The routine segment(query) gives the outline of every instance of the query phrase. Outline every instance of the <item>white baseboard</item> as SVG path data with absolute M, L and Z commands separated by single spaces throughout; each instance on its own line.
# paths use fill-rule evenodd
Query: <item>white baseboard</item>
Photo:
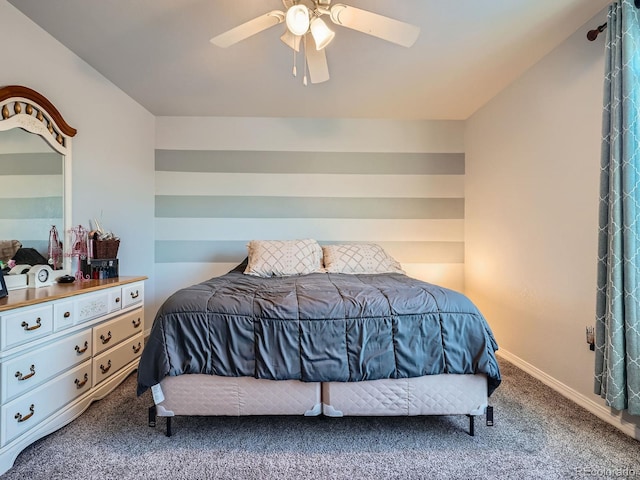
M 532 365 L 513 354 L 507 351 L 501 349 L 495 353 L 532 376 L 570 400 L 582 407 L 602 420 L 612 425 L 631 437 L 640 440 L 640 426 L 623 419 L 619 413 L 593 400 L 560 382 Z

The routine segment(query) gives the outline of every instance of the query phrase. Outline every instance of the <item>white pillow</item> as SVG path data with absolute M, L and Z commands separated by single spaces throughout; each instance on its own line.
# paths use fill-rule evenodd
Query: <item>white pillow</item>
M 301 275 L 323 271 L 322 264 L 322 249 L 315 239 L 303 239 L 301 240 L 251 240 L 248 245 L 248 264 L 244 272 L 245 274 L 262 277 Z
M 360 274 L 389 273 L 396 273 L 405 274 L 400 265 L 396 260 L 385 252 L 383 248 L 375 244 L 344 244 L 340 245 L 328 245 L 322 246 L 325 271 L 331 273 Z

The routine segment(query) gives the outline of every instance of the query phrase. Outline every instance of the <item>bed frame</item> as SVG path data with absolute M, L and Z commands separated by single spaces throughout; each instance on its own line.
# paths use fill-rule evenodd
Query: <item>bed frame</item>
M 172 436 L 171 419 L 175 416 L 235 416 L 258 415 L 292 415 L 341 417 L 346 416 L 405 416 L 428 415 L 465 415 L 469 417 L 469 435 L 474 436 L 474 421 L 476 416 L 486 414 L 487 426 L 493 426 L 493 408 L 488 405 L 487 379 L 484 374 L 466 375 L 444 374 L 402 379 L 389 379 L 355 382 L 336 382 L 308 383 L 295 380 L 264 380 L 247 377 L 226 377 L 198 374 L 165 377 L 160 384 L 152 388 L 154 405 L 149 408 L 149 426 L 156 427 L 157 416 L 166 417 L 166 436 Z

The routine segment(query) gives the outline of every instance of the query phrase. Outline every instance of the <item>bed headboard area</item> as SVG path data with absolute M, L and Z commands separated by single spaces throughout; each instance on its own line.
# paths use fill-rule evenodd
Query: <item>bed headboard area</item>
M 459 290 L 463 289 L 464 235 L 464 187 L 465 153 L 329 152 L 157 149 L 155 158 L 156 192 L 156 247 L 155 260 L 159 273 L 187 269 L 201 272 L 199 281 L 224 272 L 247 256 L 247 242 L 252 239 L 316 238 L 320 244 L 375 242 L 396 258 L 410 275 Z

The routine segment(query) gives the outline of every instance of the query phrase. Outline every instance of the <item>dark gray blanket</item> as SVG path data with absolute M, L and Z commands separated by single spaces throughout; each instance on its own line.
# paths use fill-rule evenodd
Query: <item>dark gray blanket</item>
M 243 274 L 244 263 L 227 274 L 178 291 L 168 298 L 158 312 L 139 364 L 137 394 L 141 394 L 166 376 L 193 373 L 227 376 L 247 376 L 264 379 L 297 379 L 307 382 L 331 381 L 348 382 L 378 379 L 415 377 L 443 373 L 469 374 L 486 373 L 489 379 L 489 395 L 500 383 L 500 371 L 494 354 L 497 344 L 485 319 L 468 298 L 459 293 L 400 274 L 353 275 L 321 273 L 288 277 L 260 278 Z

